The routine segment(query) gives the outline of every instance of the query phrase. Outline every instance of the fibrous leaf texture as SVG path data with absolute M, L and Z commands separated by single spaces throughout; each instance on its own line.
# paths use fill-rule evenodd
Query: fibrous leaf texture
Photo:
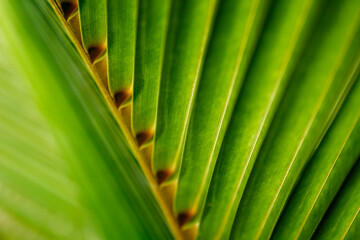
M 0 8 L 0 239 L 247 239 L 359 239 L 360 227 L 360 176 L 360 0 L 58 0 L 1 0 Z

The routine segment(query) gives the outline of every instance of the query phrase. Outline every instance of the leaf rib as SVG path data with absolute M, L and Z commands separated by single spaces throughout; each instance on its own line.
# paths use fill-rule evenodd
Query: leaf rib
M 332 192 L 337 191 L 349 170 L 354 163 L 356 152 L 349 156 L 349 148 L 355 144 L 359 126 L 357 126 L 360 116 L 360 111 L 353 113 L 352 108 L 357 101 L 356 97 L 357 93 L 355 89 L 360 89 L 356 84 L 352 89 L 350 95 L 346 98 L 345 102 L 331 127 L 325 136 L 306 170 L 305 171 L 279 220 L 273 233 L 272 238 L 277 239 L 281 239 L 294 236 L 294 238 L 306 238 L 310 237 L 318 223 L 327 206 L 333 198 Z M 323 170 L 320 170 L 321 186 L 318 186 L 319 182 L 312 177 L 316 169 L 326 169 L 326 173 L 324 177 Z M 356 64 L 355 70 L 351 75 L 353 79 L 357 77 L 359 68 L 359 64 Z M 339 150 L 338 145 L 336 132 L 342 136 Z M 337 153 L 333 156 L 331 146 L 336 146 Z M 310 188 L 318 189 L 315 195 L 310 192 Z M 331 183 L 332 179 L 337 179 L 337 183 Z M 346 126 L 346 131 L 338 131 Z M 322 200 L 324 195 L 327 195 L 326 200 Z M 341 173 L 337 172 L 339 169 L 343 169 Z M 330 147 L 330 151 L 323 150 Z M 305 216 L 302 215 L 305 210 L 306 212 Z M 315 212 L 318 217 L 314 216 Z M 308 200 L 312 200 L 310 204 Z M 287 227 L 291 225 L 291 229 Z
M 336 159 L 333 163 L 326 176 L 320 188 L 317 193 L 315 198 L 310 207 L 298 231 L 298 232 L 295 237 L 298 238 L 301 234 L 305 225 L 309 218 L 310 214 L 319 198 L 319 197 L 323 190 L 334 168 L 338 161 L 339 157 L 343 151 L 345 146 L 351 135 L 356 125 L 359 120 L 360 114 L 359 114 L 357 118 L 352 125 L 351 129 L 347 133 L 345 141 L 343 142 L 339 151 L 335 159 Z
M 340 24 L 335 20 L 331 22 L 327 21 L 340 3 L 338 2 L 330 7 L 319 26 L 323 26 L 326 35 L 317 34 L 310 46 L 306 51 L 305 59 L 303 58 L 295 79 L 282 101 L 280 108 L 272 123 L 270 130 L 261 149 L 250 177 L 243 197 L 240 203 L 235 222 L 233 226 L 232 237 L 269 237 L 291 190 L 316 145 L 319 141 L 338 110 L 338 106 L 346 94 L 354 79 L 349 79 L 348 75 L 349 69 L 348 65 L 353 65 L 354 55 L 359 50 L 353 37 L 359 35 L 356 24 L 359 24 L 352 18 L 357 10 L 350 2 L 341 9 L 341 16 L 349 16 L 342 21 L 346 27 L 341 29 L 345 32 L 341 35 L 335 33 L 335 26 L 340 28 Z M 326 47 L 337 46 L 330 55 L 327 67 L 322 60 L 325 55 Z M 300 109 L 303 113 L 300 121 L 297 113 Z M 308 92 L 308 97 L 304 99 L 298 97 Z M 312 78 L 319 80 L 316 84 L 312 84 Z M 313 76 L 319 69 L 323 69 L 320 74 Z M 256 225 L 255 230 L 248 227 Z M 321 47 L 317 47 L 319 43 L 324 43 Z M 291 128 L 295 130 L 290 131 L 286 130 Z M 351 15 L 345 12 L 350 11 Z M 319 50 L 313 52 L 315 48 Z M 288 147 L 284 151 L 284 146 Z
M 180 175 L 177 192 L 180 191 L 186 195 L 186 202 L 192 202 L 192 206 L 180 207 L 180 209 L 186 210 L 186 208 L 195 209 L 197 213 L 194 217 L 199 218 L 201 215 L 205 198 L 215 162 L 218 154 L 217 150 L 218 144 L 221 144 L 223 136 L 220 132 L 225 130 L 229 121 L 225 119 L 225 115 L 230 115 L 233 108 L 231 101 L 233 102 L 236 98 L 234 94 L 236 95 L 241 85 L 243 72 L 239 77 L 240 66 L 243 61 L 245 49 L 248 47 L 248 43 L 250 39 L 251 31 L 255 23 L 255 19 L 258 14 L 261 0 L 257 0 L 252 3 L 247 17 L 243 35 L 241 39 L 238 52 L 235 61 L 234 69 L 230 69 L 232 73 L 229 87 L 226 91 L 226 95 L 222 96 L 225 100 L 220 113 L 219 118 L 215 125 L 215 131 L 211 130 L 214 134 L 212 144 L 204 150 L 196 147 L 196 151 L 201 151 L 205 155 L 209 154 L 205 163 L 201 169 L 195 168 L 195 166 L 191 166 L 191 158 L 186 158 L 187 151 L 193 151 L 192 142 L 186 139 L 184 156 L 181 167 L 191 168 L 192 174 L 196 174 L 197 177 L 201 176 L 201 181 L 199 185 L 184 176 Z M 196 130 L 191 125 L 193 121 L 201 122 L 206 128 L 213 129 L 201 118 L 194 116 L 194 112 L 199 107 L 201 108 L 200 115 L 202 110 L 201 106 L 194 105 L 192 116 L 190 119 L 190 128 L 188 131 L 196 136 Z M 185 199 L 177 194 L 176 197 L 177 207 L 177 212 L 179 212 L 179 204 L 184 206 L 184 201 Z M 197 95 L 194 104 L 201 104 L 202 102 L 198 102 L 199 98 L 204 97 L 204 95 Z M 202 77 L 199 88 L 199 91 L 207 90 L 202 88 L 202 81 L 208 80 Z M 214 96 L 210 100 L 206 98 L 206 102 L 214 102 L 218 97 Z M 197 192 L 194 196 L 188 194 L 188 191 Z M 206 61 L 203 72 L 207 72 L 207 62 Z M 181 185 L 183 182 L 191 183 L 191 185 Z M 197 141 L 201 141 L 201 136 L 197 136 Z M 209 52 L 213 50 L 210 42 Z M 212 115 L 207 115 L 207 118 L 214 116 Z M 193 189 L 195 183 L 197 189 Z M 216 84 L 211 87 L 217 88 Z M 262 5 L 266 5 L 265 0 Z M 231 6 L 234 8 L 237 6 Z M 208 108 L 206 104 L 205 108 Z M 198 159 L 199 161 L 203 159 Z
M 167 46 L 164 69 L 165 74 L 162 75 L 159 97 L 156 124 L 154 148 L 152 166 L 154 173 L 161 171 L 168 171 L 174 173 L 166 182 L 168 183 L 177 178 L 186 136 L 191 111 L 207 47 L 208 40 L 212 27 L 213 19 L 217 6 L 217 0 L 205 1 L 201 0 L 195 1 L 174 1 L 173 16 L 178 16 L 179 22 L 173 24 L 175 29 L 172 38 L 166 41 L 175 41 Z
M 350 221 L 349 225 L 348 226 L 345 231 L 341 237 L 341 239 L 345 239 L 348 234 L 350 229 L 354 223 L 356 218 L 359 216 L 360 208 L 360 206 L 359 206 L 356 212 Z
M 359 25 L 354 23 L 352 31 L 350 31 L 350 36 L 347 37 L 347 43 L 343 45 L 336 62 L 332 72 L 329 77 L 316 105 L 311 118 L 308 123 L 304 133 L 296 150 L 292 158 L 284 176 L 278 189 L 263 220 L 257 233 L 255 238 L 259 238 L 262 232 L 266 222 L 270 214 L 282 188 L 285 181 L 286 180 L 291 169 L 308 133 L 309 132 L 323 102 L 334 80 L 334 76 L 339 69 L 343 60 L 356 32 L 355 30 Z M 345 87 L 342 89 L 342 93 L 338 96 L 340 97 L 344 96 L 342 95 L 346 90 L 347 86 L 351 83 L 347 82 Z M 330 114 L 328 120 L 325 122 L 328 122 L 332 114 Z M 334 105 L 333 111 L 338 106 Z M 360 19 L 360 15 L 356 22 L 357 23 Z
M 321 239 L 327 239 L 331 238 L 340 239 L 357 239 L 360 237 L 360 233 L 358 230 L 360 223 L 359 213 L 360 209 L 360 195 L 358 190 L 360 185 L 360 158 L 358 158 L 356 163 L 351 170 L 336 197 L 332 202 L 321 222 L 317 228 L 312 238 Z
M 265 109 L 263 114 L 258 124 L 259 124 L 255 133 L 254 131 L 255 138 L 250 149 L 250 151 L 245 161 L 245 166 L 239 174 L 239 179 L 236 180 L 237 184 L 233 191 L 234 193 L 230 199 L 223 216 L 225 220 L 221 221 L 219 229 L 217 232 L 216 238 L 220 238 L 224 231 L 231 221 L 230 216 L 235 204 L 236 200 L 239 196 L 241 188 L 244 184 L 244 177 L 248 171 L 251 159 L 256 155 L 255 150 L 260 144 L 260 136 L 266 131 L 265 126 L 272 117 L 274 110 L 277 106 L 279 97 L 281 97 L 284 86 L 287 80 L 287 76 L 291 71 L 293 61 L 290 59 L 295 56 L 298 48 L 299 48 L 300 36 L 304 32 L 303 28 L 306 23 L 309 10 L 312 1 L 307 1 L 307 3 L 302 5 L 301 13 L 299 18 L 295 23 L 295 29 L 292 33 L 290 43 L 289 43 L 283 59 L 278 71 L 279 72 L 278 76 L 274 80 L 274 84 Z M 238 107 L 235 111 L 239 112 L 242 110 Z M 229 145 L 229 142 L 225 142 L 224 145 Z M 221 162 L 227 160 L 221 158 Z M 228 129 L 229 132 L 232 129 Z
M 180 239 L 184 239 L 183 234 L 180 230 L 178 226 L 177 221 L 171 210 L 162 190 L 158 186 L 157 181 L 154 177 L 151 171 L 148 167 L 147 162 L 145 158 L 142 153 L 137 146 L 137 144 L 119 112 L 117 107 L 115 105 L 109 92 L 105 87 L 101 79 L 95 69 L 93 65 L 87 55 L 83 47 L 78 41 L 76 37 L 72 31 L 70 26 L 67 21 L 63 18 L 62 14 L 54 0 L 50 0 L 51 5 L 64 27 L 66 32 L 69 37 L 71 41 L 75 46 L 78 52 L 84 61 L 89 71 L 101 93 L 103 95 L 112 114 L 119 125 L 129 145 L 129 147 L 137 160 L 145 176 L 148 181 L 155 198 L 159 203 L 159 205 L 164 214 L 165 218 L 168 220 L 169 226 L 175 238 Z

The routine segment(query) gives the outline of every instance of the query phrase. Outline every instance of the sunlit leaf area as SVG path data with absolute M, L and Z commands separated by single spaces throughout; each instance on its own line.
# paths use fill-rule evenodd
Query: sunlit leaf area
M 360 240 L 360 0 L 46 0 L 0 0 L 0 240 L 17 240 L 66 239 L 70 240 L 135 239 L 217 240 L 228 239 L 251 240 L 291 240 L 295 239 Z

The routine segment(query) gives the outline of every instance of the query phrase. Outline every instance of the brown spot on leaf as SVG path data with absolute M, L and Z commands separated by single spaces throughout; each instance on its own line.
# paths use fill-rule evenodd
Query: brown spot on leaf
M 121 105 L 122 105 L 131 97 L 132 93 L 130 90 L 122 90 L 124 91 L 120 91 L 114 94 L 114 98 L 115 104 L 117 108 L 121 107 Z
M 100 45 L 96 46 L 93 46 L 88 48 L 88 52 L 91 62 L 92 63 L 93 63 L 101 57 L 104 53 L 106 49 L 104 46 L 105 45 Z
M 136 135 L 137 142 L 139 147 L 140 147 L 149 141 L 153 138 L 154 132 L 152 131 L 143 131 L 145 132 L 141 132 L 137 134 Z
M 64 1 L 60 4 L 65 20 L 67 20 L 77 11 L 78 7 L 78 5 L 76 1 Z
M 193 211 L 187 211 L 180 213 L 177 218 L 178 220 L 179 226 L 182 227 L 188 223 L 194 216 L 195 215 Z
M 156 175 L 158 184 L 160 185 L 166 181 L 166 180 L 170 178 L 173 172 L 169 170 L 162 170 L 158 171 Z

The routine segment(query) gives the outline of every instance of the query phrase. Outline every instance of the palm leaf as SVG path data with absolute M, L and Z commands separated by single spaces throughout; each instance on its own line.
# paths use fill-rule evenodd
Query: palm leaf
M 158 96 L 165 49 L 165 43 L 170 11 L 171 2 L 167 0 L 153 2 L 146 0 L 139 1 L 139 14 L 137 36 L 137 43 L 134 88 L 133 104 L 132 113 L 132 129 L 134 134 L 138 140 L 139 145 L 144 144 L 152 138 L 154 133 L 157 110 Z
M 360 35 L 359 21 L 360 6 L 355 7 L 351 1 L 345 3 L 341 1 L 335 1 L 328 6 L 312 40 L 308 47 L 284 97 L 261 149 L 240 203 L 232 233 L 235 238 L 269 238 L 272 231 L 287 199 L 302 170 L 333 118 L 339 105 L 347 93 L 354 80 L 351 74 L 357 66 L 356 56 L 359 51 L 359 46 L 357 40 Z M 338 20 L 333 17 L 336 12 Z M 328 49 L 333 49 L 329 53 Z
M 89 0 L 79 0 L 79 7 L 80 17 L 82 36 L 84 47 L 87 51 L 90 57 L 92 62 L 94 62 L 100 58 L 105 52 L 106 38 L 106 20 L 105 16 L 106 8 L 106 1 L 104 0 L 97 1 Z M 62 10 L 64 7 L 62 4 Z
M 2 2 L 2 19 L 8 19 L 12 21 L 4 21 L 3 27 L 11 48 L 18 58 L 17 66 L 23 69 L 25 76 L 31 83 L 35 90 L 36 98 L 40 98 L 41 109 L 46 112 L 45 120 L 50 123 L 63 159 L 72 167 L 74 176 L 82 189 L 80 199 L 94 214 L 94 223 L 98 224 L 99 230 L 108 238 L 123 236 L 139 239 L 146 237 L 162 238 L 170 236 L 162 214 L 156 205 L 150 189 L 133 156 L 116 121 L 109 110 L 105 100 L 86 69 L 75 49 L 68 40 L 47 3 L 42 1 L 24 2 Z M 59 207 L 59 211 L 63 212 L 60 204 L 53 199 L 42 198 L 44 206 Z M 39 174 L 35 174 L 33 181 L 39 181 L 52 190 L 50 183 Z M 51 193 L 43 189 L 38 192 L 38 196 L 44 197 Z M 39 22 L 43 23 L 42 28 L 31 32 Z M 17 180 L 17 174 L 6 171 L 13 179 Z M 25 187 L 26 179 L 22 178 L 17 181 L 22 181 L 19 185 Z M 18 33 L 27 37 L 20 39 L 15 37 Z M 45 47 L 38 51 L 37 44 L 43 44 Z M 45 43 L 50 36 L 52 40 L 51 44 Z M 8 163 L 12 162 L 14 158 L 6 158 Z M 30 28 L 25 27 L 21 22 L 26 22 Z M 17 165 L 17 171 L 21 171 L 21 165 Z M 147 223 L 155 219 L 153 226 Z M 48 68 L 37 68 L 38 64 Z M 33 189 L 37 185 L 28 183 Z M 143 198 L 148 198 L 147 203 L 143 202 Z M 148 208 L 149 204 L 153 204 L 153 208 Z M 70 209 L 63 213 L 72 213 Z M 34 152 L 25 148 L 24 151 Z M 22 13 L 16 15 L 14 11 Z M 11 100 L 5 103 L 12 104 Z M 36 163 L 37 157 L 32 160 Z M 31 13 L 38 11 L 36 15 Z M 74 81 L 73 75 L 77 76 Z
M 111 94 L 115 99 L 117 106 L 119 106 L 128 101 L 132 95 L 133 87 L 135 60 L 136 32 L 138 0 L 128 0 L 124 1 L 112 0 L 107 0 L 107 22 L 108 36 L 107 40 L 108 54 L 108 62 L 109 66 L 108 70 L 109 84 L 109 90 Z M 100 12 L 96 15 L 102 15 Z
M 303 1 L 267 0 L 240 1 L 228 0 L 96 1 L 90 0 L 35 0 L 31 1 L 5 0 L 0 2 L 0 107 L 0 239 L 299 239 L 319 238 L 356 239 L 360 228 L 358 192 L 359 123 L 360 2 L 353 0 L 307 0 Z
M 218 0 L 209 0 L 183 1 L 175 0 L 173 4 L 172 16 L 176 18 L 170 22 L 170 27 L 174 33 L 169 34 L 169 38 L 164 61 L 165 61 L 163 76 L 161 80 L 158 105 L 157 121 L 156 126 L 153 159 L 153 171 L 157 176 L 159 182 L 164 182 L 170 178 L 174 179 L 177 175 L 182 154 L 183 144 L 186 135 L 190 114 L 190 110 L 198 83 L 209 36 L 212 26 L 213 18 Z
M 275 239 L 299 238 L 303 239 L 307 239 L 311 237 L 325 212 L 329 206 L 352 167 L 360 154 L 360 149 L 358 149 L 360 125 L 360 108 L 357 106 L 360 101 L 360 80 L 359 76 L 356 82 L 339 113 L 324 138 L 301 178 L 277 224 L 276 228 L 272 236 Z
M 277 1 L 270 14 L 269 19 L 265 27 L 243 87 L 233 113 L 232 119 L 228 128 L 213 177 L 201 228 L 201 234 L 206 238 L 213 235 L 226 237 L 230 235 L 231 225 L 235 216 L 238 205 L 258 152 L 285 88 L 302 48 L 311 29 L 321 3 L 320 1 Z M 278 16 L 283 13 L 285 8 L 288 21 L 284 22 Z M 216 224 L 213 219 L 222 219 L 222 224 Z M 271 45 L 271 51 L 268 50 Z
M 360 219 L 359 215 L 360 209 L 360 198 L 358 190 L 360 186 L 360 161 L 358 161 L 349 175 L 342 187 L 337 197 L 332 204 L 330 208 L 327 212 L 323 220 L 314 235 L 315 239 L 327 239 L 331 238 L 340 239 L 358 239 L 360 236 L 359 225 Z
M 195 99 L 186 139 L 175 201 L 175 212 L 188 218 L 193 218 L 191 222 L 195 224 L 199 222 L 213 171 L 218 154 L 233 108 L 258 37 L 263 24 L 264 16 L 268 7 L 268 1 L 243 2 L 239 1 L 222 1 L 219 7 L 219 11 L 207 55 L 197 95 Z M 224 59 L 220 65 L 219 59 Z

